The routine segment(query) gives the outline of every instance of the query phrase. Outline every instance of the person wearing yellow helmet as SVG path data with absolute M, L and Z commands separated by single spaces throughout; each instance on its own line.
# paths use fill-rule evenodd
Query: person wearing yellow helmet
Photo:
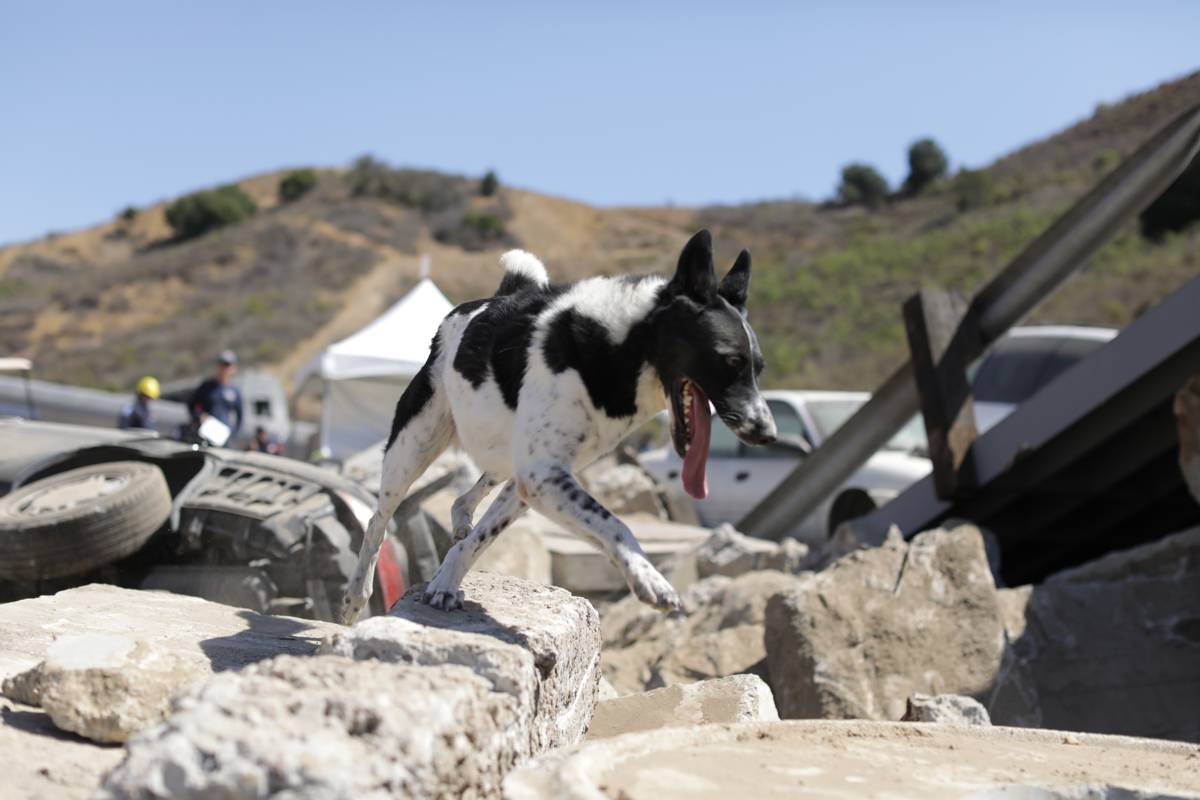
M 160 385 L 156 378 L 149 376 L 144 376 L 137 382 L 135 398 L 122 407 L 118 420 L 118 427 L 122 429 L 153 429 L 153 419 L 150 402 L 160 396 Z

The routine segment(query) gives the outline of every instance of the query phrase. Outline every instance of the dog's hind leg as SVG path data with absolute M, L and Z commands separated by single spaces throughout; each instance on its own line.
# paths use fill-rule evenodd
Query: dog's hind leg
M 454 500 L 451 510 L 452 534 L 453 541 L 457 542 L 463 540 L 471 532 L 474 513 L 479 503 L 489 491 L 499 484 L 499 480 L 494 473 L 484 472 L 470 490 Z
M 513 482 L 509 480 L 469 535 L 451 547 L 441 565 L 424 590 L 422 600 L 429 605 L 447 610 L 462 607 L 461 581 L 474 563 L 507 527 L 527 509 L 525 503 L 517 496 Z
M 398 403 L 391 437 L 385 451 L 377 510 L 370 520 L 359 554 L 357 565 L 343 598 L 340 617 L 343 624 L 353 624 L 371 596 L 376 564 L 387 526 L 411 485 L 449 444 L 454 434 L 454 424 L 444 391 L 432 375 L 438 358 L 436 337 L 430 358 L 406 388 Z
M 588 493 L 566 467 L 556 463 L 540 463 L 520 467 L 516 481 L 525 500 L 534 509 L 599 547 L 622 573 L 632 592 L 643 602 L 664 610 L 677 610 L 680 606 L 678 595 L 668 581 L 652 565 L 629 528 Z

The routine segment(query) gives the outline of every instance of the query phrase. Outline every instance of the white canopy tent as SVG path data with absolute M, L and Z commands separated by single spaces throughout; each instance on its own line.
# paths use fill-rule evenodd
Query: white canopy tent
M 440 323 L 453 306 L 430 279 L 424 278 L 413 289 L 379 317 L 353 335 L 329 346 L 307 372 L 318 371 L 325 383 L 321 428 L 321 444 L 332 457 L 342 458 L 371 446 L 388 436 L 396 403 L 403 389 L 428 359 L 430 344 Z

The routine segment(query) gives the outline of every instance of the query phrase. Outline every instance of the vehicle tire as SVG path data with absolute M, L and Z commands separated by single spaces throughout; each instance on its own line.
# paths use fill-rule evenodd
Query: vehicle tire
M 875 501 L 865 489 L 853 487 L 844 490 L 836 497 L 830 509 L 827 526 L 827 536 L 831 539 L 840 525 L 845 522 L 869 514 L 878 507 Z
M 74 469 L 32 482 L 0 498 L 0 577 L 12 580 L 38 580 L 80 574 L 124 558 L 139 549 L 169 518 L 173 501 L 162 470 L 152 464 L 130 461 L 118 461 Z

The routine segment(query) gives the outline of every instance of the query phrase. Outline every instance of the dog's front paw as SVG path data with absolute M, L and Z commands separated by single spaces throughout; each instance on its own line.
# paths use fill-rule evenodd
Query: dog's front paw
M 459 589 L 459 582 L 452 579 L 453 569 L 447 566 L 453 560 L 452 556 L 448 556 L 446 562 L 436 572 L 425 588 L 422 594 L 422 602 L 433 607 L 448 611 L 462 608 L 463 593 Z
M 462 608 L 464 595 L 462 591 L 432 591 L 427 590 L 422 596 L 422 602 L 432 607 L 447 611 L 457 610 Z
M 659 573 L 647 564 L 647 568 L 640 573 L 635 575 L 631 587 L 635 595 L 642 602 L 666 612 L 675 612 L 681 610 L 681 602 L 679 596 L 669 582 Z

